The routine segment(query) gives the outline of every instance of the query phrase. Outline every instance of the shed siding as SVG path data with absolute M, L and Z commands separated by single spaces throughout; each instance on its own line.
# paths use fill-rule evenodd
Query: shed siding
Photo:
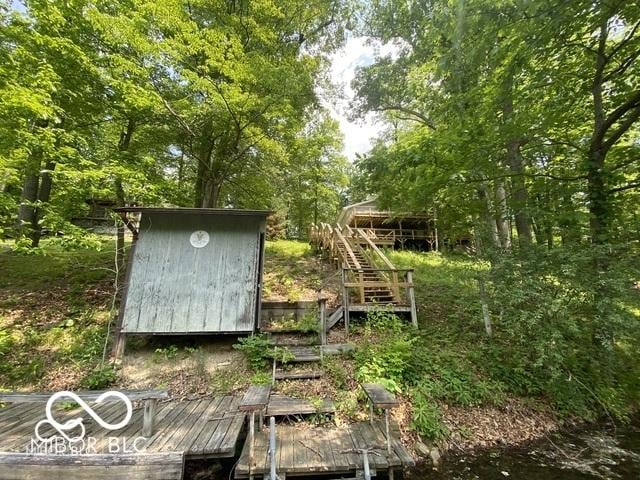
M 252 331 L 255 325 L 260 237 L 263 220 L 259 217 L 182 214 L 142 213 L 140 232 L 134 255 L 123 317 L 123 333 L 176 333 L 243 332 Z M 204 230 L 210 235 L 209 243 L 202 248 L 192 247 L 189 236 L 196 230 Z

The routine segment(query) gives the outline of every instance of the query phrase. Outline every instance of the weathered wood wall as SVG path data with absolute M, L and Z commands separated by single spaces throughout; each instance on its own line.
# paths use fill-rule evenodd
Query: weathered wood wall
M 122 324 L 124 333 L 160 333 L 167 334 L 225 332 L 249 332 L 254 330 L 258 308 L 261 242 L 259 233 L 264 232 L 264 218 L 259 216 L 214 215 L 191 213 L 155 213 L 143 212 L 140 224 L 139 236 L 135 249 L 123 313 Z M 195 248 L 190 241 L 191 233 L 202 230 L 209 234 L 209 242 L 203 248 Z

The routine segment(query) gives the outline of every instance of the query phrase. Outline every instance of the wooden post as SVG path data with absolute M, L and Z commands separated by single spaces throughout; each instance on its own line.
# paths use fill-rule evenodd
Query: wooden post
M 276 378 L 276 362 L 275 355 L 274 355 L 272 367 L 272 385 L 275 385 Z
M 415 297 L 413 284 L 412 271 L 408 271 L 406 274 L 406 278 L 408 285 L 409 283 L 408 290 L 408 295 L 410 304 L 411 312 L 411 320 L 413 325 L 417 328 L 418 326 L 417 315 L 417 311 L 415 301 Z
M 346 277 L 345 270 L 343 267 L 342 272 L 342 281 L 343 287 L 342 291 L 343 303 L 343 311 L 345 326 L 345 331 L 347 338 L 349 334 L 349 320 L 350 322 L 349 313 L 349 302 L 348 289 L 344 286 L 346 282 Z
M 126 335 L 118 329 L 116 332 L 115 344 L 113 354 L 115 363 L 120 363 L 123 358 L 126 345 Z
M 390 428 L 389 421 L 389 409 L 385 407 L 385 426 L 387 441 L 387 447 L 388 453 L 390 456 L 392 451 L 391 446 Z
M 363 471 L 364 476 L 364 480 L 371 480 L 371 475 L 369 462 L 368 455 L 368 450 L 365 448 L 361 450 L 363 455 L 363 465 L 364 473 Z
M 155 399 L 147 399 L 144 404 L 143 421 L 142 436 L 148 438 L 153 435 L 154 419 L 156 410 L 157 400 Z
M 398 277 L 398 273 L 397 270 L 392 270 L 392 280 L 393 284 L 392 287 L 393 298 L 394 296 L 394 301 L 399 302 L 400 302 L 400 290 L 398 286 L 399 281 Z
M 373 402 L 371 401 L 369 402 L 370 410 L 370 424 L 373 425 L 374 423 L 374 409 Z
M 321 345 L 326 345 L 327 341 L 326 320 L 326 304 L 327 298 L 319 298 L 318 301 L 319 308 L 320 334 L 320 339 Z
M 249 443 L 250 441 L 249 450 L 249 469 L 250 475 L 254 465 L 254 449 L 255 427 L 255 410 L 248 416 L 249 422 Z
M 276 436 L 275 417 L 271 416 L 270 419 L 269 445 L 270 465 L 270 480 L 277 480 L 276 463 Z

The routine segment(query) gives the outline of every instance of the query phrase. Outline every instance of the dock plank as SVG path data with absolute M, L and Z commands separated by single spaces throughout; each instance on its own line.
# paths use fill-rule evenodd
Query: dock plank
M 395 396 L 387 390 L 382 385 L 373 383 L 363 383 L 362 387 L 369 398 L 374 405 L 379 408 L 391 408 L 397 406 L 399 403 Z
M 267 405 L 271 391 L 271 385 L 262 385 L 258 386 L 252 385 L 247 390 L 238 408 L 242 411 L 250 411 L 263 409 Z
M 404 458 L 397 453 L 403 448 L 397 439 L 391 456 L 387 458 L 386 443 L 381 431 L 367 422 L 361 422 L 345 428 L 314 428 L 304 429 L 294 426 L 278 426 L 277 433 L 278 465 L 278 475 L 298 475 L 331 474 L 338 476 L 355 476 L 363 467 L 363 455 L 353 449 L 374 446 L 380 455 L 369 455 L 370 469 L 385 472 L 390 464 L 395 469 L 405 465 L 413 465 L 413 461 L 405 450 L 406 454 Z M 248 449 L 246 444 L 236 469 L 236 478 L 248 478 Z M 259 432 L 256 436 L 256 458 L 261 458 L 267 453 L 268 432 Z M 268 473 L 269 465 L 267 460 L 262 467 L 259 463 L 252 471 L 253 475 L 260 476 Z M 264 451 L 262 455 L 258 451 L 264 444 Z

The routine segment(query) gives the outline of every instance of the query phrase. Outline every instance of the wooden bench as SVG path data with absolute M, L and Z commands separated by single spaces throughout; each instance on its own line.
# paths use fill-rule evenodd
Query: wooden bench
M 184 456 L 182 452 L 174 453 L 101 454 L 70 455 L 11 453 L 0 453 L 0 478 L 4 480 L 30 480 L 44 478 L 52 480 L 70 479 L 79 480 L 146 480 L 152 478 L 156 480 L 179 480 L 183 479 L 184 463 Z
M 153 430 L 157 401 L 170 398 L 166 390 L 131 390 L 127 391 L 120 391 L 132 401 L 142 401 L 144 406 L 142 435 L 147 438 L 153 436 Z M 46 403 L 53 393 L 34 393 L 12 392 L 0 392 L 0 403 Z M 107 391 L 79 391 L 74 393 L 87 402 L 94 402 Z M 107 398 L 103 400 L 104 402 L 111 401 L 121 401 Z
M 247 412 L 249 427 L 249 469 L 253 468 L 254 464 L 254 451 L 255 429 L 255 415 L 257 411 L 260 415 L 260 425 L 263 425 L 264 420 L 264 416 L 271 392 L 271 385 L 262 385 L 258 386 L 252 385 L 247 390 L 238 407 L 239 411 Z
M 369 400 L 370 404 L 370 421 L 373 425 L 374 417 L 374 407 L 384 410 L 385 418 L 385 434 L 387 441 L 387 445 L 388 453 L 391 454 L 391 440 L 389 422 L 389 410 L 399 405 L 399 403 L 395 396 L 390 392 L 381 384 L 367 383 L 361 385 Z

